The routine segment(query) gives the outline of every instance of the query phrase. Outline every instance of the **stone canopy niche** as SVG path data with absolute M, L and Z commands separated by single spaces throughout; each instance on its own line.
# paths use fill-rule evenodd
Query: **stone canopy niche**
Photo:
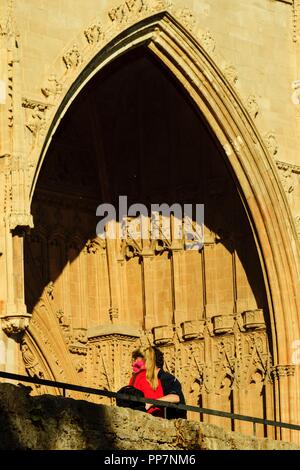
M 181 379 L 187 403 L 221 410 L 272 418 L 273 400 L 272 369 L 269 316 L 262 270 L 249 222 L 239 195 L 238 183 L 233 177 L 224 152 L 202 117 L 172 75 L 145 49 L 139 48 L 126 54 L 93 78 L 72 104 L 55 133 L 39 178 L 32 205 L 35 228 L 25 238 L 25 278 L 26 302 L 32 319 L 28 332 L 32 349 L 37 348 L 47 364 L 44 376 L 65 377 L 85 385 L 114 390 L 127 383 L 130 376 L 130 355 L 135 347 L 156 344 L 165 352 L 165 368 Z M 125 240 L 103 240 L 96 237 L 96 208 L 102 201 L 118 206 L 119 195 L 128 196 L 128 205 L 139 202 L 149 207 L 153 203 L 205 204 L 205 242 L 202 249 L 189 251 L 185 240 L 175 242 L 171 237 L 145 241 L 128 236 Z M 232 428 L 230 421 L 209 417 L 210 421 Z M 234 424 L 240 430 L 247 432 L 248 424 Z M 262 428 L 257 431 L 263 435 L 267 431 Z

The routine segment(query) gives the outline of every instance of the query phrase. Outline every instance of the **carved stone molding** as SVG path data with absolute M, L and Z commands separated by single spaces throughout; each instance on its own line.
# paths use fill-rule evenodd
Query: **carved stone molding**
M 74 328 L 73 331 L 73 339 L 72 341 L 73 345 L 85 346 L 86 345 L 88 341 L 87 334 L 87 329 L 83 328 Z
M 213 54 L 215 50 L 216 46 L 216 42 L 215 39 L 212 34 L 209 30 L 207 30 L 201 35 L 200 40 L 200 42 L 208 53 L 211 54 Z
M 278 152 L 278 144 L 275 133 L 273 132 L 268 132 L 265 136 L 264 138 L 266 146 L 270 154 L 274 157 Z
M 278 161 L 277 159 L 276 164 L 278 169 L 280 170 L 287 171 L 291 171 L 292 173 L 299 174 L 300 176 L 300 166 L 296 165 L 286 162 Z
M 87 368 L 92 378 L 92 385 L 110 390 L 117 390 L 122 386 L 128 382 L 131 374 L 131 369 L 130 364 L 132 351 L 138 347 L 139 343 L 139 332 L 135 332 L 135 330 L 121 325 L 107 325 L 100 327 L 95 327 L 88 330 L 88 334 L 89 340 L 88 345 Z
M 131 259 L 134 257 L 140 257 L 142 252 L 142 248 L 136 243 L 134 241 L 126 240 L 127 241 L 123 241 L 121 250 L 122 252 L 123 257 L 127 260 Z
M 69 358 L 66 354 L 68 350 L 64 343 L 59 343 L 59 337 L 56 336 L 55 331 L 56 327 L 55 322 L 55 312 L 52 310 L 53 306 L 47 298 L 42 295 L 39 305 L 39 309 L 35 308 L 30 323 L 30 333 L 38 340 L 38 344 L 43 344 L 43 353 L 51 365 L 51 373 L 60 380 L 75 383 L 75 374 Z M 40 357 L 40 368 L 44 371 L 46 376 L 49 376 L 50 369 L 48 369 L 46 364 L 42 363 L 42 357 Z M 42 316 L 43 321 L 40 320 Z
M 24 364 L 26 370 L 29 376 L 34 377 L 40 378 L 44 378 L 44 374 L 40 365 L 37 357 L 34 353 L 34 352 L 30 347 L 26 339 L 23 339 L 21 343 L 21 351 Z M 36 388 L 40 388 L 40 385 L 35 385 Z
M 176 11 L 175 14 L 176 16 L 179 20 L 186 28 L 187 29 L 192 32 L 195 28 L 196 24 L 196 19 L 194 13 L 188 8 L 184 8 Z
M 53 281 L 50 281 L 46 287 L 45 286 L 45 291 L 51 300 L 55 299 L 54 298 L 54 291 L 55 285 Z
M 167 344 L 173 342 L 174 333 L 174 329 L 172 326 L 164 325 L 153 328 L 153 332 L 154 344 L 157 345 Z
M 193 321 L 186 321 L 181 324 L 182 332 L 182 336 L 184 340 L 198 339 L 202 339 L 204 336 L 204 334 L 205 320 L 195 320 Z
M 148 234 L 149 236 L 142 239 L 143 235 L 139 218 L 128 218 L 124 232 L 123 238 L 120 243 L 118 261 L 122 262 L 137 257 L 143 258 L 144 257 L 159 256 L 166 252 L 171 253 L 186 250 L 201 250 L 203 246 L 203 233 L 204 229 L 202 224 L 190 220 L 189 217 L 183 218 L 176 228 L 172 225 L 172 218 L 165 216 L 164 221 L 157 219 L 153 212 L 152 217 L 147 219 L 149 229 Z
M 9 227 L 11 231 L 17 227 L 32 228 L 33 228 L 34 224 L 33 223 L 33 218 L 31 214 L 24 213 L 26 214 L 18 213 L 11 213 L 9 217 Z
M 285 170 L 287 171 L 282 172 L 280 176 L 281 177 L 281 181 L 286 194 L 289 195 L 295 190 L 295 187 L 292 175 L 292 172 L 289 170 Z
M 238 74 L 236 68 L 233 64 L 226 64 L 223 66 L 223 70 L 224 74 L 229 82 L 232 86 L 235 86 L 238 80 Z
M 292 196 L 291 195 L 299 185 L 300 166 L 284 162 L 278 161 L 276 161 L 276 164 L 279 171 L 280 180 L 281 180 L 284 190 L 288 197 Z
M 83 371 L 85 367 L 85 363 L 83 359 L 79 358 L 75 361 L 75 369 L 77 373 L 79 373 L 83 372 Z
M 80 52 L 79 51 L 77 44 L 73 44 L 72 48 L 67 51 L 67 52 L 63 57 L 63 62 L 64 62 L 67 69 L 67 70 L 75 68 L 79 66 L 82 60 L 82 57 Z
M 300 237 L 300 215 L 297 215 L 295 218 L 295 220 L 296 230 L 299 237 Z
M 135 342 L 138 338 L 134 336 L 130 336 L 126 334 L 118 333 L 110 333 L 108 334 L 101 334 L 92 338 L 89 339 L 89 344 L 91 344 L 97 342 L 105 342 L 109 340 L 113 340 L 117 342 L 120 341 L 124 341 Z
M 258 310 L 247 311 L 243 312 L 242 317 L 243 317 L 244 325 L 243 325 L 246 330 L 253 329 L 261 329 L 266 327 L 264 317 L 263 310 L 261 309 L 256 309 Z
M 39 106 L 45 108 L 46 108 L 49 106 L 41 101 L 30 99 L 26 97 L 23 97 L 22 100 L 22 107 L 33 110 L 37 107 Z
M 258 105 L 256 96 L 252 95 L 250 95 L 247 100 L 246 103 L 246 107 L 249 113 L 254 120 L 257 116 L 259 112 L 259 105 Z
M 251 310 L 232 315 L 217 315 L 210 318 L 199 320 L 191 320 L 181 323 L 180 328 L 182 332 L 182 336 L 183 340 L 196 339 L 202 339 L 206 330 L 210 336 L 225 334 L 232 334 L 237 331 L 244 332 L 250 332 L 253 330 L 265 330 L 266 326 L 263 309 L 254 309 L 256 310 Z M 165 328 L 164 326 L 159 328 Z
M 118 308 L 114 307 L 110 307 L 109 310 L 109 317 L 112 323 L 114 323 L 115 320 L 118 319 L 119 315 Z
M 87 347 L 82 345 L 71 344 L 68 348 L 71 353 L 74 354 L 86 356 L 87 354 Z
M 106 240 L 99 237 L 97 239 L 89 240 L 86 244 L 84 248 L 84 253 L 87 254 L 95 254 L 100 252 L 101 253 L 105 254 L 105 251 L 107 247 L 106 242 Z
M 7 9 L 6 11 L 0 19 L 0 38 L 3 37 L 9 36 L 13 34 L 15 27 L 14 29 L 13 5 L 13 1 L 11 0 L 8 3 Z
M 52 97 L 55 99 L 57 95 L 61 94 L 63 87 L 62 83 L 58 80 L 55 74 L 52 74 L 48 79 L 47 85 L 43 88 L 41 88 L 41 90 L 43 94 L 46 98 Z
M 130 327 L 126 325 L 120 325 L 103 325 L 89 328 L 87 331 L 87 337 L 90 342 L 96 338 L 109 336 L 114 335 L 128 336 L 128 337 L 136 339 L 140 337 L 140 333 L 137 329 Z
M 294 80 L 292 83 L 292 89 L 293 91 L 291 96 L 291 100 L 294 105 L 299 106 L 300 104 L 300 80 L 298 79 L 299 80 Z
M 7 75 L 8 73 L 8 94 L 7 92 L 8 98 L 8 126 L 9 128 L 13 128 L 14 122 L 14 105 L 13 101 L 14 95 L 14 60 L 10 59 L 8 62 Z
M 233 330 L 234 322 L 235 320 L 233 315 L 217 315 L 212 318 L 214 333 L 217 334 L 231 333 Z
M 229 325 L 232 333 L 210 336 L 208 321 L 201 332 L 202 338 L 188 337 L 181 341 L 179 337 L 175 335 L 172 342 L 159 345 L 164 354 L 166 369 L 177 376 L 183 385 L 186 396 L 194 390 L 193 384 L 198 383 L 196 404 L 200 394 L 212 394 L 229 396 L 232 390 L 246 390 L 254 384 L 260 391 L 264 384 L 271 382 L 272 378 L 271 373 L 272 368 L 270 354 L 268 349 L 267 336 L 264 330 L 240 332 L 236 325 Z M 199 328 L 195 328 L 192 334 L 196 333 Z M 194 403 L 195 398 L 191 398 Z
M 300 38 L 300 0 L 292 0 L 293 2 L 293 41 L 295 42 L 299 42 Z
M 30 112 L 27 112 L 26 119 L 26 126 L 29 131 L 35 136 L 38 134 L 42 134 L 46 126 L 46 116 L 48 108 L 47 104 L 26 98 L 23 98 L 22 105 L 25 109 L 30 110 Z
M 146 11 L 147 7 L 146 2 L 146 0 L 127 0 L 118 6 L 109 10 L 108 15 L 111 21 L 113 22 L 117 21 L 121 23 L 127 21 L 128 19 L 129 14 L 137 14 Z
M 154 12 L 166 10 L 171 10 L 173 7 L 173 2 L 170 0 L 150 0 L 148 8 L 149 8 L 149 10 Z
M 278 380 L 281 376 L 282 377 L 294 376 L 295 372 L 295 365 L 277 365 L 272 368 L 272 374 L 274 378 Z
M 96 24 L 93 24 L 88 28 L 84 31 L 84 34 L 88 43 L 91 45 L 93 45 L 104 39 L 105 35 L 103 30 L 103 26 L 99 23 L 94 23 Z
M 10 31 L 9 17 L 5 19 L 1 20 L 0 25 L 0 37 L 3 37 L 8 35 Z
M 30 314 L 24 314 L 20 315 L 16 314 L 17 315 L 12 315 L 1 317 L 1 325 L 4 332 L 10 337 L 17 338 L 24 333 L 29 324 L 31 316 Z

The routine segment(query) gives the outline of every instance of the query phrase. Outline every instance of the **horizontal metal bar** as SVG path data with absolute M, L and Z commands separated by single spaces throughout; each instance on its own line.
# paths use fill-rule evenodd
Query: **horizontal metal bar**
M 291 424 L 282 422 L 232 413 L 212 409 L 202 408 L 190 405 L 176 404 L 160 400 L 136 397 L 129 394 L 121 394 L 121 393 L 81 386 L 34 377 L 30 377 L 17 374 L 13 374 L 0 371 L 0 378 L 4 378 L 19 381 L 69 390 L 101 396 L 105 396 L 111 398 L 117 398 L 124 399 L 135 402 L 139 402 L 153 404 L 162 407 L 180 409 L 193 412 L 222 417 L 249 422 L 261 424 L 294 430 L 300 431 L 300 425 Z

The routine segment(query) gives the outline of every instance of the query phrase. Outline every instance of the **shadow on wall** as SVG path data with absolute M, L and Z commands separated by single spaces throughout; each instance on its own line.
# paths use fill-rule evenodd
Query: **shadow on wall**
M 0 450 L 51 450 L 114 449 L 114 437 L 110 425 L 110 418 L 106 411 L 105 407 L 95 405 L 91 403 L 45 395 L 38 397 L 30 397 L 24 387 L 19 387 L 9 384 L 0 384 Z
M 118 207 L 118 195 L 128 195 L 128 205 L 137 202 L 145 204 L 148 208 L 155 203 L 205 204 L 205 226 L 230 255 L 236 254 L 244 270 L 258 308 L 264 309 L 267 324 L 269 323 L 265 290 L 261 267 L 249 223 L 238 193 L 238 183 L 234 178 L 223 151 L 189 98 L 170 73 L 145 48 L 138 48 L 126 54 L 94 77 L 70 107 L 52 141 L 39 178 L 32 205 L 35 228 L 27 237 L 25 247 L 25 265 L 26 301 L 30 313 L 34 309 L 44 289 L 59 278 L 68 263 L 73 264 L 89 241 L 95 240 L 95 228 L 100 219 L 95 216 L 97 206 L 102 202 L 111 203 Z M 76 295 L 76 279 L 72 279 L 72 294 Z

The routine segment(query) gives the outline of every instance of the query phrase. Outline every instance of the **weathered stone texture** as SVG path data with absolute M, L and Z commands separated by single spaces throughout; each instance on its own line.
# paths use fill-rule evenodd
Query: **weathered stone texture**
M 227 432 L 216 426 L 184 420 L 169 421 L 147 415 L 141 412 L 121 408 L 98 405 L 86 401 L 45 395 L 37 397 L 31 397 L 25 388 L 20 388 L 11 384 L 0 384 L 0 449 L 65 450 L 101 449 L 106 450 L 245 450 L 294 450 L 299 449 L 295 444 L 251 437 L 234 432 Z

